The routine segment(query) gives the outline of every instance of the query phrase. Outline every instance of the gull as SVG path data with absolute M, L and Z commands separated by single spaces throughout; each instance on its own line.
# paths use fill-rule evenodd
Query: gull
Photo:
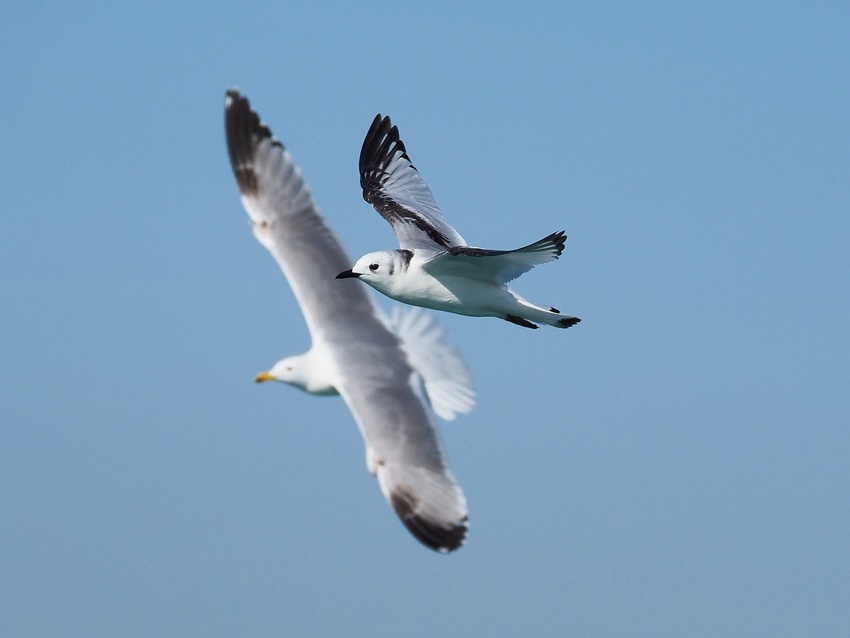
M 337 278 L 358 278 L 388 297 L 408 304 L 465 315 L 498 317 L 527 328 L 538 329 L 535 322 L 566 329 L 580 322 L 579 318 L 562 314 L 554 307 L 536 305 L 521 297 L 505 284 L 538 265 L 557 259 L 563 251 L 566 237 L 563 231 L 553 233 L 536 242 L 514 250 L 491 250 L 469 246 L 463 238 L 443 217 L 429 189 L 411 162 L 398 131 L 389 118 L 377 114 L 362 145 L 359 166 L 363 196 L 391 226 L 398 238 L 400 249 L 372 252 L 358 259 L 352 268 L 338 273 Z
M 334 275 L 351 260 L 316 206 L 310 190 L 287 149 L 274 137 L 244 96 L 232 90 L 225 94 L 225 124 L 228 152 L 243 203 L 256 239 L 271 252 L 290 284 L 308 326 L 312 344 L 307 353 L 282 359 L 255 380 L 283 382 L 315 395 L 341 395 L 351 411 L 365 442 L 367 470 L 377 478 L 381 491 L 409 531 L 425 545 L 444 554 L 458 548 L 466 538 L 468 518 L 466 501 L 449 468 L 426 404 L 446 420 L 470 411 L 475 401 L 471 377 L 459 353 L 447 343 L 445 331 L 429 313 L 395 312 L 387 319 L 364 288 L 336 286 Z

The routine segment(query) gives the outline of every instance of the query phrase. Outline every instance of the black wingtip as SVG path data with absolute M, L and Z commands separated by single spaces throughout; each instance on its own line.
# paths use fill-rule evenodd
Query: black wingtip
M 378 113 L 373 120 L 362 145 L 359 161 L 359 168 L 364 197 L 368 201 L 367 196 L 369 192 L 380 186 L 384 172 L 390 162 L 397 152 L 401 151 L 403 157 L 410 162 L 404 143 L 400 138 L 397 126 L 393 125 L 390 117 Z
M 558 321 L 558 326 L 562 328 L 569 328 L 581 322 L 581 319 L 576 317 L 566 317 Z
M 444 526 L 427 519 L 417 514 L 415 510 L 417 503 L 416 498 L 404 490 L 397 490 L 390 495 L 390 502 L 402 522 L 412 535 L 424 545 L 437 552 L 446 554 L 458 549 L 463 543 L 466 537 L 468 529 L 466 517 L 458 523 Z
M 559 257 L 563 253 L 567 236 L 565 231 L 561 230 L 553 233 L 544 239 L 543 241 L 549 241 L 556 252 L 556 256 Z
M 260 120 L 259 116 L 251 107 L 248 99 L 240 94 L 237 90 L 230 89 L 225 92 L 225 133 L 231 165 L 241 193 L 246 194 L 255 194 L 258 188 L 256 175 L 253 166 L 254 151 L 259 143 L 267 139 L 277 146 L 283 146 L 273 135 L 270 129 Z

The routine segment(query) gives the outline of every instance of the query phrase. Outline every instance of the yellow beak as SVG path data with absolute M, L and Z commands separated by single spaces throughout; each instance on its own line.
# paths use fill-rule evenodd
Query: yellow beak
M 255 381 L 257 383 L 268 381 L 275 380 L 275 377 L 271 375 L 267 370 L 266 372 L 262 372 L 256 376 Z

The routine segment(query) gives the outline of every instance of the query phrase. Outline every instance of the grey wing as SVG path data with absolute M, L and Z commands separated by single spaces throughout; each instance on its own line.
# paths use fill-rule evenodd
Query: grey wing
M 376 476 L 383 494 L 410 532 L 422 543 L 432 549 L 445 553 L 459 548 L 466 537 L 468 516 L 465 498 L 448 467 L 438 437 L 438 433 L 422 401 L 410 383 L 412 372 L 398 347 L 376 348 L 361 339 L 358 343 L 351 343 L 337 359 L 341 377 L 336 385 L 355 418 L 365 442 L 369 472 Z
M 424 248 L 442 250 L 455 246 L 463 246 L 467 243 L 456 230 L 450 226 L 441 213 L 429 189 L 413 165 L 399 136 L 397 127 L 392 125 L 390 118 L 377 114 L 364 140 L 359 161 L 360 179 L 364 199 L 369 203 L 389 222 L 397 236 L 402 249 Z
M 314 339 L 331 352 L 338 388 L 352 412 L 365 440 L 370 470 L 377 476 L 382 492 L 413 535 L 430 548 L 446 552 L 460 547 L 466 533 L 466 503 L 444 460 L 435 429 L 421 399 L 410 383 L 413 375 L 397 336 L 387 327 L 363 285 L 340 285 L 334 276 L 351 265 L 350 259 L 317 210 L 310 191 L 289 153 L 262 122 L 243 96 L 228 90 L 225 103 L 225 128 L 230 159 L 255 236 L 272 254 L 288 278 Z
M 285 274 L 298 301 L 314 340 L 324 331 L 324 326 L 343 310 L 347 313 L 376 313 L 376 307 L 363 286 L 340 285 L 335 279 L 336 274 L 350 267 L 351 261 L 341 244 L 320 214 L 309 188 L 289 152 L 260 119 L 245 97 L 232 90 L 225 94 L 225 131 L 230 160 L 240 191 L 242 202 L 251 221 L 251 226 L 257 240 L 271 252 Z
M 390 319 L 390 325 L 398 338 L 410 364 L 420 377 L 430 406 L 437 415 L 447 420 L 453 420 L 457 414 L 470 412 L 475 405 L 476 397 L 472 376 L 461 354 L 449 341 L 446 329 L 437 320 L 434 314 L 418 307 L 395 304 Z
M 465 246 L 452 248 L 438 255 L 423 265 L 424 269 L 433 275 L 448 274 L 462 275 L 466 277 L 488 281 L 496 280 L 504 284 L 514 279 L 537 265 L 557 259 L 564 250 L 566 235 L 563 231 L 558 231 L 522 248 L 511 250 L 491 250 Z

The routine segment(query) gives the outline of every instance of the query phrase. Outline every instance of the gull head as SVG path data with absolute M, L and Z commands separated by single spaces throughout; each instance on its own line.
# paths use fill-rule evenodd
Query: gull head
M 339 393 L 329 380 L 323 377 L 322 372 L 327 368 L 323 366 L 314 366 L 311 352 L 304 355 L 289 357 L 280 360 L 269 370 L 258 374 L 255 379 L 256 383 L 275 381 L 288 384 L 314 395 L 335 395 Z
M 337 275 L 336 279 L 353 278 L 358 278 L 381 292 L 386 292 L 396 280 L 397 276 L 406 271 L 410 261 L 410 251 L 393 250 L 369 253 L 361 257 L 350 270 L 344 271 Z

